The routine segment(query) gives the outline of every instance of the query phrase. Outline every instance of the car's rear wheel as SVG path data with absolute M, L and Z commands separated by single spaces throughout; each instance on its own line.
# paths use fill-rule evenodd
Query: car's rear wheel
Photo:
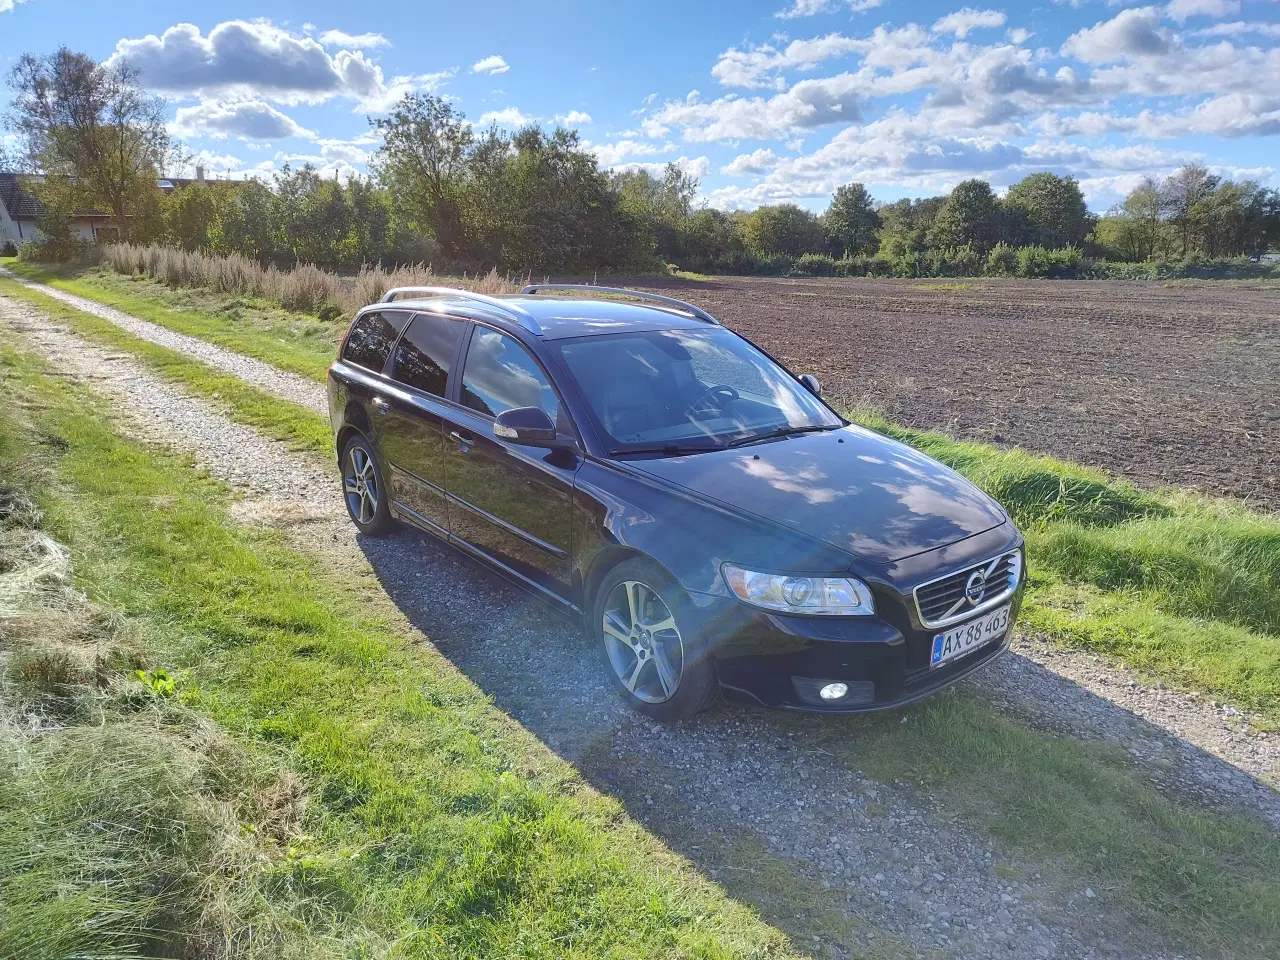
M 714 668 L 687 595 L 664 570 L 649 561 L 634 559 L 618 565 L 606 575 L 597 592 L 594 613 L 595 632 L 614 686 L 627 704 L 645 715 L 664 721 L 684 720 L 712 704 L 717 691 Z
M 355 435 L 345 444 L 341 456 L 341 468 L 344 498 L 350 517 L 362 534 L 380 536 L 389 533 L 394 527 L 394 520 L 391 516 L 383 478 L 375 456 L 368 442 L 363 436 Z

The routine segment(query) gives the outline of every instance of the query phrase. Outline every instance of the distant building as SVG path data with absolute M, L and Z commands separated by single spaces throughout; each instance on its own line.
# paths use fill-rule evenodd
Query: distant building
M 40 234 L 36 224 L 44 212 L 41 202 L 22 188 L 19 174 L 0 172 L 0 243 L 7 239 L 16 244 L 38 239 Z M 73 231 L 79 239 L 91 242 L 109 242 L 118 238 L 118 231 L 110 222 L 112 218 L 108 212 L 86 210 L 77 212 L 72 222 Z M 157 181 L 157 187 L 166 194 L 205 181 L 203 167 L 196 167 L 196 178 L 165 178 Z

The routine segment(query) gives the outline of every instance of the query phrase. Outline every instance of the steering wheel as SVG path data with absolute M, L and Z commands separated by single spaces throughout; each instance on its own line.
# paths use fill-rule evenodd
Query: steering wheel
M 730 402 L 740 399 L 740 395 L 736 389 L 728 385 L 716 385 L 709 388 L 686 408 L 685 413 L 692 418 L 701 419 L 697 414 L 705 412 L 719 412 Z

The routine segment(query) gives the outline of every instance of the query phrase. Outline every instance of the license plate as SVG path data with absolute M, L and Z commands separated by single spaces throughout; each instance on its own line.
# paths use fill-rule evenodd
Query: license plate
M 933 640 L 930 663 L 931 668 L 939 666 L 968 654 L 988 643 L 1002 638 L 1009 628 L 1010 605 L 1005 605 L 979 618 L 936 635 Z

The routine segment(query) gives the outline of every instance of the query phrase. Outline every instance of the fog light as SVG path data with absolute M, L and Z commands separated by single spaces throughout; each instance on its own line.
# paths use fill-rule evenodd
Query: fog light
M 844 683 L 837 682 L 825 685 L 821 688 L 820 693 L 821 698 L 825 700 L 837 700 L 842 698 L 848 693 L 848 686 Z

